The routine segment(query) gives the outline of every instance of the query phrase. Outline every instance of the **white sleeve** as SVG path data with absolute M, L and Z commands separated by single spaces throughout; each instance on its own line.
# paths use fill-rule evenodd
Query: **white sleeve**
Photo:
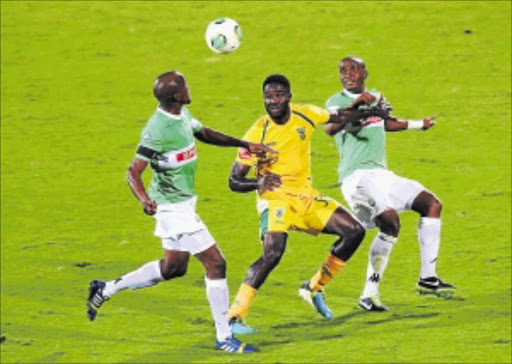
M 196 132 L 200 130 L 203 126 L 197 119 L 193 118 L 191 118 L 191 121 L 190 121 L 193 132 Z

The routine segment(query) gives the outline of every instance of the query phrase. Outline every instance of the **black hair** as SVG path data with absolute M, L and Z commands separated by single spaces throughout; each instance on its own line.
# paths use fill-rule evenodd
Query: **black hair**
M 274 74 L 268 76 L 263 83 L 263 91 L 265 88 L 265 86 L 271 83 L 276 83 L 280 84 L 286 88 L 289 93 L 290 89 L 290 83 L 288 79 L 284 76 L 279 74 Z

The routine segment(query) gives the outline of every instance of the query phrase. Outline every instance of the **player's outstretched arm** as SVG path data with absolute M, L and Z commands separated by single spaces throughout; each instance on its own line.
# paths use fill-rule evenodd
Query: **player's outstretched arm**
M 236 162 L 235 161 L 229 179 L 229 186 L 232 191 L 239 192 L 248 192 L 258 190 L 260 194 L 266 191 L 270 191 L 280 186 L 282 182 L 280 176 L 270 173 L 264 175 L 258 178 L 247 178 L 247 175 L 251 168 L 251 166 Z
M 385 127 L 386 131 L 391 132 L 401 131 L 406 130 L 422 130 L 426 131 L 435 125 L 436 116 L 430 116 L 420 120 L 400 120 L 393 118 L 385 120 Z
M 156 213 L 157 205 L 154 201 L 150 199 L 146 192 L 142 181 L 141 176 L 148 164 L 146 161 L 136 158 L 131 164 L 128 170 L 127 175 L 127 182 L 132 192 L 139 201 L 143 207 L 143 211 L 148 215 L 153 215 Z
M 383 118 L 389 117 L 389 114 L 387 110 L 377 109 L 364 109 L 362 110 L 350 107 L 345 109 L 339 109 L 336 114 L 332 114 L 327 122 L 324 127 L 325 132 L 329 135 L 332 136 L 344 128 L 348 125 L 357 126 L 364 126 L 362 121 L 371 116 L 377 116 Z
M 194 134 L 197 139 L 205 143 L 219 146 L 240 147 L 246 148 L 251 154 L 255 154 L 258 156 L 264 156 L 267 152 L 272 150 L 263 144 L 251 143 L 228 135 L 215 130 L 211 129 L 207 127 L 202 127 L 199 131 Z

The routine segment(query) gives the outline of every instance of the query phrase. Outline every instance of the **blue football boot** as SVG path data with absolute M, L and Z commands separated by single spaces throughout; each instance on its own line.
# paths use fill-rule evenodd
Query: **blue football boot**
M 231 336 L 224 341 L 220 342 L 216 339 L 215 346 L 216 349 L 225 351 L 231 353 L 250 353 L 257 352 L 257 349 L 254 347 L 241 342 L 240 340 L 233 336 Z
M 244 321 L 240 318 L 234 318 L 229 321 L 229 325 L 233 334 L 239 335 L 243 335 L 255 333 L 256 329 L 250 327 L 250 326 L 246 325 Z
M 322 291 L 313 291 L 309 286 L 309 282 L 306 282 L 300 286 L 298 294 L 307 302 L 313 306 L 316 310 L 318 312 L 325 318 L 329 319 L 334 317 L 331 311 L 327 305 L 325 297 L 325 293 Z

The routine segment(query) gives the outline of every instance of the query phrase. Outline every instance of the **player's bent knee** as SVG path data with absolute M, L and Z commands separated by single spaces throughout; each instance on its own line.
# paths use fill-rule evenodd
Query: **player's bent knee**
M 428 216 L 431 217 L 439 217 L 441 214 L 443 207 L 442 203 L 436 198 L 435 197 L 431 203 L 430 203 L 429 207 L 429 211 Z
M 354 228 L 353 232 L 354 234 L 354 240 L 359 241 L 359 243 L 363 241 L 365 236 L 366 232 L 365 228 L 360 224 L 358 223 Z
M 161 273 L 164 280 L 167 280 L 184 276 L 187 272 L 187 267 L 185 266 L 169 266 L 165 265 L 161 267 Z
M 348 261 L 358 248 L 363 240 L 353 240 L 341 239 L 331 247 L 331 254 L 340 259 L 344 261 Z
M 394 221 L 387 224 L 383 224 L 380 229 L 381 232 L 387 235 L 397 237 L 400 231 L 400 222 L 398 221 Z
M 221 278 L 225 277 L 226 267 L 226 261 L 223 259 L 219 259 L 214 262 L 211 266 L 207 266 L 206 268 L 209 275 L 211 274 L 217 278 Z
M 357 223 L 354 223 L 350 230 L 344 232 L 343 236 L 342 236 L 344 240 L 348 242 L 352 242 L 358 245 L 363 241 L 366 233 L 365 229 L 361 224 L 356 222 Z
M 385 234 L 396 237 L 398 236 L 400 229 L 400 220 L 398 214 L 394 211 L 388 210 L 377 217 L 375 221 L 380 231 Z

